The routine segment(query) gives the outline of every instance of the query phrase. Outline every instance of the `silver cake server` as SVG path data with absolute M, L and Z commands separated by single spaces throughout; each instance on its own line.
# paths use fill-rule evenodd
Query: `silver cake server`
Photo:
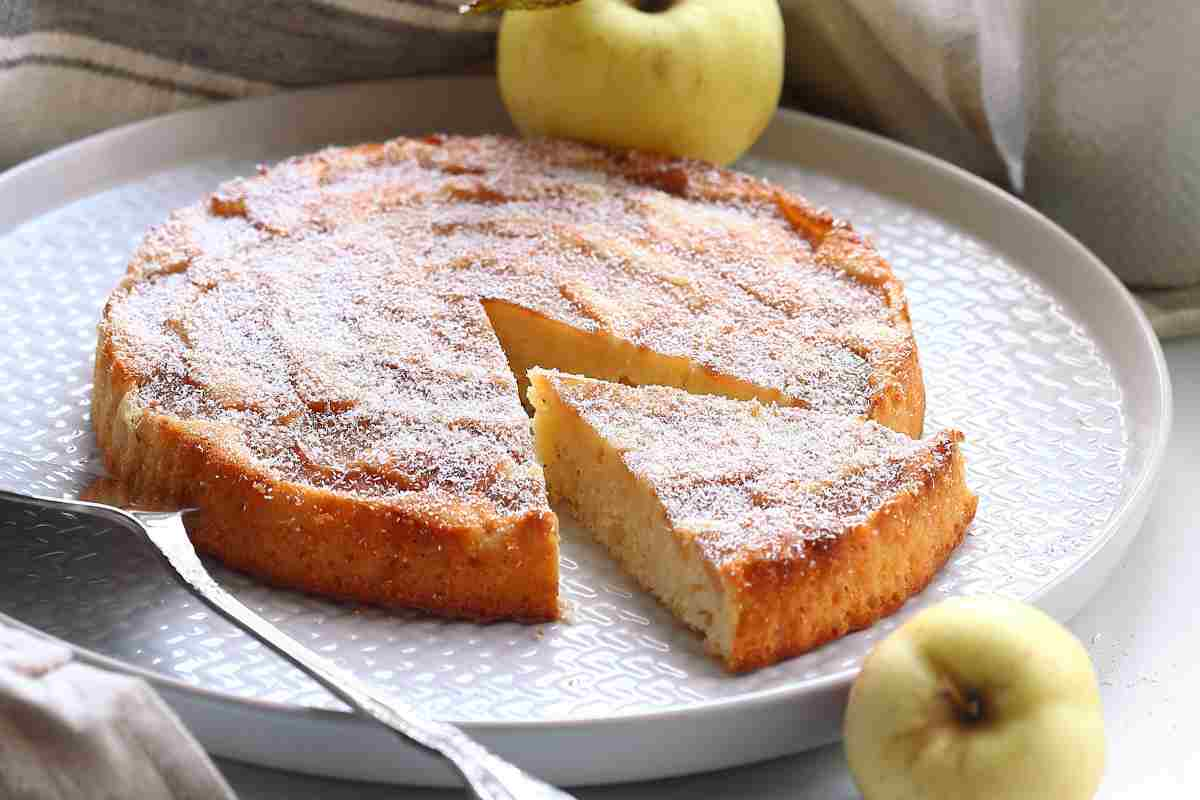
M 142 535 L 153 545 L 179 581 L 210 608 L 226 618 L 296 666 L 356 712 L 383 725 L 403 739 L 447 760 L 461 775 L 470 791 L 480 800 L 571 800 L 568 794 L 528 774 L 486 749 L 452 724 L 426 719 L 415 709 L 393 697 L 378 692 L 296 640 L 232 596 L 211 577 L 194 550 L 183 523 L 185 511 L 163 512 L 129 511 L 99 503 L 43 497 L 0 489 L 0 501 L 47 510 L 62 511 L 119 524 Z

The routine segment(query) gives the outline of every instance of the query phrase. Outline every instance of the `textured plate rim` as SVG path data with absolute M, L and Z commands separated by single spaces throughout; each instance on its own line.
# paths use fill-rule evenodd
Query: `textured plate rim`
M 1142 389 L 1154 393 L 1150 400 L 1153 430 L 1147 438 L 1145 457 L 1126 497 L 1104 524 L 1104 531 L 1069 567 L 1040 589 L 1021 598 L 1035 604 L 1063 587 L 1147 505 L 1161 470 L 1173 416 L 1169 374 L 1161 347 L 1141 307 L 1110 270 L 1078 240 L 1040 212 L 982 178 L 931 155 L 876 134 L 794 110 L 780 109 L 776 115 L 791 124 L 841 139 L 883 158 L 905 162 L 940 180 L 959 185 L 992 206 L 991 214 L 1005 214 L 1041 229 L 1041 233 L 1074 252 L 1069 268 L 1101 283 L 1140 333 L 1134 346 L 1142 349 L 1155 380 Z M 495 84 L 492 78 L 438 77 L 356 83 L 284 93 L 180 111 L 107 130 L 54 149 L 0 173 L 0 196 L 17 196 L 55 183 L 59 161 L 136 143 L 138 139 L 175 126 L 195 115 L 237 115 L 245 106 L 281 104 L 397 85 L 436 87 L 451 84 Z M 658 710 L 622 712 L 558 719 L 498 720 L 440 719 L 476 731 L 564 730 L 605 725 L 650 722 L 749 709 L 814 694 L 846 691 L 859 670 L 855 666 L 817 678 Z M 152 684 L 219 703 L 228 703 L 294 718 L 346 720 L 350 712 L 307 707 L 256 698 L 243 698 L 202 687 L 51 637 L 71 649 L 81 660 L 148 680 Z M 36 192 L 34 201 L 17 211 L 0 207 L 0 235 L 71 202 L 160 169 L 148 164 L 142 172 L 114 171 L 99 182 L 76 181 L 72 191 Z M 1 612 L 0 620 L 25 630 L 49 636 Z

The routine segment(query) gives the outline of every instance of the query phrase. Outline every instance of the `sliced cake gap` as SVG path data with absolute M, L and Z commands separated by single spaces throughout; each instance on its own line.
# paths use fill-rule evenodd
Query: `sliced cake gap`
M 520 395 L 528 410 L 533 411 L 527 400 L 529 381 L 527 374 L 533 368 L 551 369 L 634 386 L 651 385 L 676 387 L 692 393 L 783 403 L 791 402 L 775 389 L 759 387 L 736 378 L 711 371 L 685 358 L 661 354 L 601 331 L 589 332 L 554 320 L 536 311 L 503 300 L 483 299 L 482 304 L 517 381 Z

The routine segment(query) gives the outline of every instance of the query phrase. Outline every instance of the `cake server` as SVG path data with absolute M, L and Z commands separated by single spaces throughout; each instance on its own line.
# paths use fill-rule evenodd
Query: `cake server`
M 383 725 L 404 740 L 448 761 L 456 769 L 473 795 L 480 800 L 570 800 L 572 796 L 528 774 L 486 749 L 453 725 L 424 718 L 417 710 L 393 697 L 378 692 L 296 640 L 235 598 L 212 578 L 196 554 L 182 520 L 189 510 L 168 512 L 129 511 L 103 504 L 77 500 L 55 499 L 0 489 L 0 501 L 46 510 L 62 511 L 115 523 L 140 534 L 152 544 L 178 580 L 200 600 L 301 670 L 356 712 Z

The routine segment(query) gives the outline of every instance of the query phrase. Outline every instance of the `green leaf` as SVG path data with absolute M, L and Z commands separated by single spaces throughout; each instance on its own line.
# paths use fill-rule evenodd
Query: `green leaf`
M 541 10 L 573 4 L 581 0 L 471 0 L 458 8 L 461 14 L 476 14 L 494 11 L 517 10 Z

